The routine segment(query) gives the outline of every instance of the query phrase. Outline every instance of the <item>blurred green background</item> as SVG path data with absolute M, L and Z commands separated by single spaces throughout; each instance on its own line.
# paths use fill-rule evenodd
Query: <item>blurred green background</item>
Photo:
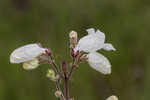
M 54 83 L 48 80 L 45 76 L 47 70 L 50 66 L 45 64 L 35 70 L 29 71 L 24 71 L 21 64 L 10 64 L 9 59 L 9 55 L 14 49 L 26 44 L 38 42 L 42 43 L 44 47 L 51 48 L 54 53 L 57 60 L 65 60 L 70 61 L 69 54 L 69 42 L 68 33 L 72 30 L 76 30 L 79 34 L 79 38 L 87 34 L 85 30 L 92 27 L 100 30 L 106 33 L 106 42 L 109 42 L 113 44 L 117 50 L 116 52 L 109 52 L 101 50 L 101 53 L 108 57 L 111 62 L 112 66 L 112 75 L 105 76 L 89 67 L 90 66 L 86 63 L 81 64 L 79 69 L 74 73 L 71 82 L 72 85 L 70 87 L 71 97 L 75 97 L 75 100 L 105 100 L 109 96 L 113 94 L 118 96 L 122 100 L 150 100 L 150 0 L 0 0 L 0 100 L 57 100 L 54 95 L 55 89 Z

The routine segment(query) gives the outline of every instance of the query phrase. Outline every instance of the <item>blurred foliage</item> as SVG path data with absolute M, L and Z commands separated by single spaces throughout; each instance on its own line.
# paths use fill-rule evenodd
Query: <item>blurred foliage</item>
M 26 71 L 22 69 L 21 64 L 17 65 L 9 63 L 9 56 L 12 51 L 16 48 L 25 44 L 38 42 L 42 43 L 44 47 L 48 47 L 52 49 L 55 56 L 57 60 L 61 60 L 65 59 L 70 62 L 69 54 L 66 55 L 66 52 L 69 52 L 69 44 L 68 33 L 72 30 L 76 30 L 79 34 L 80 37 L 87 34 L 85 30 L 92 27 L 100 30 L 106 33 L 107 40 L 106 41 L 110 42 L 117 48 L 117 52 L 112 52 L 100 51 L 109 58 L 112 64 L 112 74 L 107 76 L 102 75 L 94 70 L 86 63 L 81 64 L 80 68 L 74 73 L 71 82 L 72 85 L 70 87 L 71 94 L 70 95 L 75 97 L 75 100 L 105 100 L 109 96 L 113 94 L 118 96 L 122 100 L 150 100 L 150 94 L 149 96 L 150 88 L 150 27 L 150 0 L 0 0 L 0 70 L 0 100 L 56 100 L 54 94 L 55 88 L 54 84 L 45 77 L 46 72 L 48 67 L 52 67 L 47 65 L 43 65 L 37 69 L 32 71 Z

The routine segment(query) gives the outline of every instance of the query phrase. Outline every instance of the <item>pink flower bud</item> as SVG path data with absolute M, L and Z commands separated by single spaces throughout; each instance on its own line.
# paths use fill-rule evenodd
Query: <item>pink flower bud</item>
M 67 71 L 67 65 L 65 61 L 63 61 L 62 64 L 62 69 L 65 74 Z
M 52 53 L 50 49 L 46 49 L 45 52 L 49 57 Z

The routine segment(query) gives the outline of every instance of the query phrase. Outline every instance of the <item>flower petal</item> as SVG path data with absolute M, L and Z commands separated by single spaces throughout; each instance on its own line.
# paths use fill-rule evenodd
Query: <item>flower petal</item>
M 86 30 L 88 33 L 88 35 L 93 34 L 95 34 L 95 29 L 94 28 L 90 28 Z
M 102 42 L 105 42 L 105 34 L 99 30 L 96 31 L 97 37 L 98 35 L 100 39 L 104 41 Z
M 88 62 L 91 67 L 96 70 L 104 74 L 110 74 L 111 72 L 111 65 L 108 59 L 101 54 L 96 52 L 92 52 L 88 54 Z
M 23 68 L 26 70 L 31 70 L 37 68 L 39 65 L 39 60 L 36 58 L 32 59 L 31 61 L 25 62 L 23 64 Z
M 45 49 L 40 47 L 38 44 L 28 44 L 30 45 L 26 45 L 16 49 L 17 50 L 14 50 L 10 56 L 10 62 L 13 63 L 20 63 L 29 61 L 38 56 L 45 52 Z
M 109 51 L 113 50 L 113 51 L 117 50 L 113 47 L 113 45 L 109 43 L 105 43 L 103 47 L 104 50 Z
M 104 44 L 105 38 L 105 37 L 104 33 L 103 33 L 98 30 L 96 33 L 91 33 L 91 35 L 87 35 L 80 39 L 77 45 L 74 50 L 76 51 L 80 50 L 79 51 L 89 52 L 93 52 L 98 50 L 102 48 Z M 93 29 L 90 29 L 90 32 L 93 32 Z

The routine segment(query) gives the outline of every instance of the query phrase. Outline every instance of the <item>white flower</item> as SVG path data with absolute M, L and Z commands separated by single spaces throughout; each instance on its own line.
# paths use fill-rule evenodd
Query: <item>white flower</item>
M 108 59 L 101 54 L 96 52 L 92 52 L 88 54 L 88 62 L 91 67 L 96 70 L 104 74 L 110 74 L 111 72 L 111 65 Z
M 30 44 L 23 46 L 19 48 L 18 48 L 11 53 L 10 58 L 10 62 L 13 63 L 23 63 L 23 68 L 27 70 L 29 70 L 37 68 L 39 65 L 39 61 L 38 57 L 43 54 L 44 54 L 46 49 L 39 46 L 41 45 L 38 44 Z
M 83 51 L 88 53 L 87 56 L 88 56 L 88 60 L 87 60 L 90 66 L 96 70 L 104 74 L 110 74 L 111 72 L 111 65 L 108 59 L 101 54 L 100 54 L 95 51 L 97 51 L 101 49 L 105 49 L 103 50 L 109 51 L 113 50 L 113 51 L 117 50 L 113 47 L 113 45 L 109 43 L 105 43 L 105 34 L 99 30 L 96 31 L 96 33 L 94 28 L 91 28 L 86 30 L 88 33 L 89 34 L 80 39 L 77 45 L 74 50 L 75 52 L 79 51 Z
M 115 50 L 113 46 L 111 45 L 113 44 L 104 43 L 105 41 L 105 34 L 99 30 L 98 29 L 95 33 L 95 30 L 92 28 L 86 30 L 88 33 L 89 34 L 80 39 L 77 45 L 74 50 L 75 50 L 75 52 L 79 50 L 80 51 L 88 52 L 92 52 L 102 49 L 102 48 L 109 51 L 111 50 Z
M 19 48 L 18 48 L 11 53 L 10 58 L 10 62 L 13 63 L 19 63 L 26 62 L 32 60 L 32 59 L 37 57 L 44 53 L 45 53 L 45 51 L 46 49 L 41 47 L 37 44 L 29 44 L 24 46 L 23 46 Z
M 108 97 L 106 100 L 118 100 L 118 97 L 117 97 L 113 95 L 113 96 Z

